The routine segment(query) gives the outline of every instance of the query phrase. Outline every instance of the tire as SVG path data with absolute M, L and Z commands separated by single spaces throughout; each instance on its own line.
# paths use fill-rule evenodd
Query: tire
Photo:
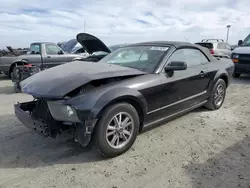
M 15 82 L 14 85 L 14 89 L 15 93 L 21 93 L 21 89 L 19 83 Z
M 206 105 L 204 106 L 208 109 L 212 110 L 216 110 L 220 108 L 223 104 L 225 99 L 226 93 L 226 89 L 227 87 L 225 81 L 222 79 L 218 79 L 218 80 L 214 86 L 212 90 L 211 96 L 210 96 L 208 101 Z M 215 99 L 217 94 L 218 97 L 218 88 L 220 88 L 221 92 L 223 89 L 223 93 L 221 93 L 221 95 L 222 99 L 219 102 Z
M 125 152 L 130 149 L 133 144 L 135 141 L 139 132 L 139 127 L 140 123 L 138 114 L 135 108 L 131 105 L 127 103 L 117 103 L 107 108 L 102 115 L 98 123 L 97 124 L 95 135 L 95 142 L 97 147 L 101 153 L 103 155 L 107 157 L 114 157 L 124 153 Z M 131 122 L 130 126 L 127 126 L 127 130 L 126 127 L 123 131 L 121 127 L 119 131 L 117 130 L 113 130 L 114 126 L 113 125 L 115 122 L 114 117 L 119 116 L 120 113 L 122 113 L 122 120 L 127 119 L 125 118 L 129 118 L 131 119 L 127 122 Z M 112 140 L 119 134 L 121 134 L 120 137 L 115 140 L 113 147 L 111 146 L 112 144 Z M 106 139 L 107 133 L 114 133 L 112 132 L 116 132 L 117 135 L 111 135 L 107 138 Z M 120 147 L 117 144 L 120 140 L 120 144 L 123 141 L 125 141 Z M 130 130 L 131 132 L 130 136 L 128 136 L 127 132 L 129 132 Z M 112 128 L 108 132 L 108 126 Z M 124 134 L 127 139 L 127 141 L 126 142 L 124 136 Z M 117 148 L 114 148 L 116 143 L 116 147 Z M 126 134 L 123 132 L 126 131 Z M 109 126 L 109 124 L 111 125 L 113 126 Z M 116 140 L 119 139 L 119 141 Z
M 14 70 L 16 66 L 14 68 L 10 69 L 10 70 L 7 75 L 8 77 L 8 78 L 12 79 L 13 70 Z

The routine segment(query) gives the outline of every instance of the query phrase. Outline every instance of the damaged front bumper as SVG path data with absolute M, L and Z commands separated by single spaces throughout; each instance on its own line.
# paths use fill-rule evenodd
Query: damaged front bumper
M 19 103 L 14 105 L 15 114 L 19 121 L 26 126 L 26 127 L 35 131 L 39 134 L 46 137 L 51 137 L 55 138 L 59 134 L 60 134 L 64 131 L 73 130 L 75 138 L 81 145 L 86 146 L 90 142 L 93 131 L 97 120 L 96 119 L 86 120 L 80 123 L 79 118 L 72 116 L 74 121 L 63 121 L 64 120 L 71 119 L 67 117 L 63 117 L 62 114 L 68 114 L 69 117 L 73 113 L 77 113 L 73 109 L 75 108 L 67 108 L 67 106 L 64 108 L 60 107 L 59 103 L 54 102 L 50 103 L 45 101 L 30 101 L 32 102 Z M 62 120 L 62 121 L 59 121 L 58 118 Z
M 29 110 L 34 108 L 35 106 L 35 102 L 28 102 L 26 103 L 19 103 L 14 105 L 14 108 L 15 114 L 19 121 L 28 128 L 33 130 L 37 132 L 41 135 L 46 136 L 50 136 L 49 130 L 47 124 L 41 121 L 39 121 L 34 118 L 32 118 L 31 114 L 28 113 L 30 112 Z
M 19 103 L 14 105 L 14 108 L 15 114 L 19 121 L 26 126 L 26 127 L 35 131 L 41 135 L 47 137 L 49 136 L 54 137 L 59 133 L 60 133 L 62 128 L 62 123 L 54 120 L 50 114 L 45 105 L 44 108 L 41 108 L 41 104 L 37 104 L 40 102 L 36 101 L 30 101 L 32 102 Z M 39 110 L 36 108 L 40 108 Z M 41 114 L 40 116 L 38 115 Z

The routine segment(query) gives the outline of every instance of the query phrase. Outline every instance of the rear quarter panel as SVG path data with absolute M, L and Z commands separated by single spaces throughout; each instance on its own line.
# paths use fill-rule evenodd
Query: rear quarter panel
M 209 86 L 208 91 L 211 92 L 214 85 L 220 77 L 221 78 L 226 79 L 227 83 L 227 85 L 230 85 L 231 82 L 234 69 L 234 65 L 231 59 L 225 58 L 220 58 L 220 60 L 217 60 L 215 57 L 211 62 L 207 64 L 207 71 L 209 72 L 210 80 L 211 80 Z
M 28 55 L 12 56 L 5 56 L 1 57 L 0 62 L 0 71 L 9 72 L 11 65 L 17 62 L 21 62 L 19 61 L 24 60 L 27 62 L 31 63 L 35 65 L 37 65 L 41 63 L 41 56 L 36 54 Z
M 7 72 L 8 72 L 11 65 L 13 61 L 14 61 L 19 58 L 17 57 L 19 56 L 3 56 L 2 58 L 1 56 L 0 63 L 0 71 Z

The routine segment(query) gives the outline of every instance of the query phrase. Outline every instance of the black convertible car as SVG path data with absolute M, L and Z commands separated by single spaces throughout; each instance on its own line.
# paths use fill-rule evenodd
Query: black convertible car
M 223 104 L 227 88 L 230 83 L 234 68 L 233 62 L 229 59 L 217 59 L 211 56 L 208 50 L 200 46 L 182 42 L 148 42 L 135 44 L 120 48 L 111 53 L 98 62 L 84 62 L 78 61 L 61 65 L 38 73 L 21 82 L 22 91 L 34 97 L 34 101 L 15 104 L 15 112 L 18 119 L 26 126 L 37 131 L 45 136 L 55 137 L 59 133 L 70 129 L 74 131 L 76 141 L 86 147 L 91 142 L 97 145 L 102 154 L 112 157 L 123 153 L 132 146 L 139 132 L 150 126 L 175 117 L 202 106 L 215 110 L 219 109 Z

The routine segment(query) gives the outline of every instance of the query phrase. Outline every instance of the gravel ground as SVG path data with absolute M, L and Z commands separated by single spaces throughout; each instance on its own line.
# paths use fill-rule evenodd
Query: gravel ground
M 250 76 L 238 79 L 229 87 L 224 105 L 219 111 L 210 111 L 200 108 L 190 113 L 165 124 L 157 127 L 138 136 L 137 140 L 132 149 L 120 156 L 112 159 L 105 159 L 96 154 L 96 152 L 81 148 L 71 140 L 64 137 L 55 139 L 45 139 L 25 128 L 15 117 L 13 113 L 13 103 L 27 101 L 32 97 L 22 94 L 13 94 L 12 82 L 2 77 L 0 83 L 0 187 L 32 187 L 59 187 L 118 188 L 151 188 L 155 187 L 160 188 L 180 188 L 221 187 L 230 188 L 241 187 L 250 188 L 250 107 L 249 97 L 250 93 Z

